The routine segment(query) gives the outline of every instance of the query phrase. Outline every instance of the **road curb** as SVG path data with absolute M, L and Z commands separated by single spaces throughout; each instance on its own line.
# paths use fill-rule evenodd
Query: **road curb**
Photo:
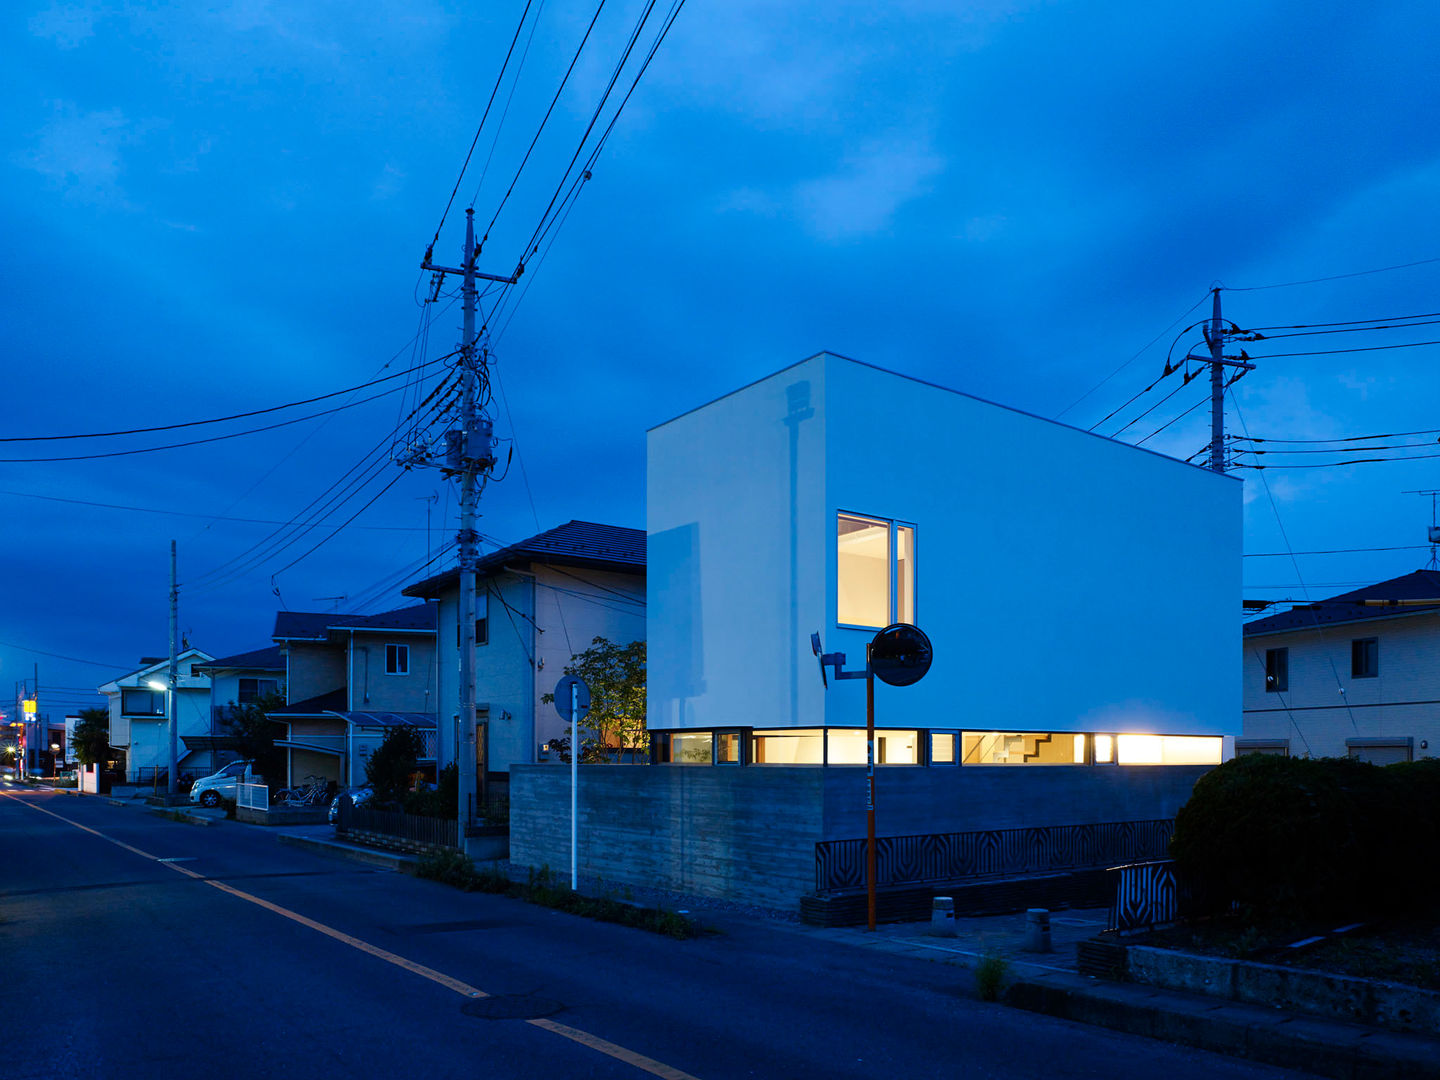
M 170 808 L 147 808 L 147 813 L 186 824 L 204 827 L 210 827 L 216 824 L 216 820 L 206 817 L 192 814 L 182 809 Z
M 280 843 L 307 848 L 360 863 L 382 867 L 400 872 L 413 874 L 418 860 L 412 857 L 377 850 L 365 849 L 315 837 L 280 834 L 277 838 Z
M 1059 974 L 1013 982 L 1003 1000 L 1014 1007 L 1061 1018 L 1345 1080 L 1440 1080 L 1440 1040 L 1309 1017 L 1132 984 L 1106 982 Z

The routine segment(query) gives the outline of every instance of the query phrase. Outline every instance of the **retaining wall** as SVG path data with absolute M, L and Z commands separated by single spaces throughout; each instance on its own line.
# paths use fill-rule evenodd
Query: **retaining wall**
M 866 831 L 865 773 L 856 767 L 592 766 L 579 767 L 579 871 L 614 882 L 647 885 L 791 910 L 815 888 L 815 842 L 863 837 Z M 877 835 L 889 836 L 1173 817 L 1206 766 L 1118 767 L 1015 766 L 877 769 Z M 511 862 L 567 872 L 570 861 L 570 769 L 554 765 L 518 765 L 511 767 Z

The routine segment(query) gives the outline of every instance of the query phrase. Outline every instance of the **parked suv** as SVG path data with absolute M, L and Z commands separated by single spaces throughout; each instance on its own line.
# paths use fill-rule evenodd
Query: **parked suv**
M 216 773 L 195 781 L 190 792 L 191 801 L 197 802 L 206 807 L 215 807 L 220 805 L 222 798 L 237 799 L 237 784 L 258 782 L 253 770 L 253 762 L 238 761 L 227 765 Z

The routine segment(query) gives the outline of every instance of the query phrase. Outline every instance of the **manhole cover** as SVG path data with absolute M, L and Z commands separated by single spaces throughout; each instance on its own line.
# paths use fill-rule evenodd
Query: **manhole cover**
M 562 1010 L 564 1006 L 558 1001 L 530 995 L 497 995 L 472 999 L 462 1004 L 461 1011 L 466 1015 L 489 1020 L 526 1020 L 546 1017 Z

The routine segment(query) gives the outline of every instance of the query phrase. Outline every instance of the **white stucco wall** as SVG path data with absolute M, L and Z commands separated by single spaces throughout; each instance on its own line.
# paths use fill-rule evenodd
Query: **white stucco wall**
M 1232 735 L 1239 730 L 1240 482 L 996 405 L 837 357 L 821 355 L 650 431 L 647 491 L 650 538 L 650 725 L 656 727 L 864 725 L 864 681 L 837 683 L 824 693 L 808 640 L 811 630 L 860 668 L 870 632 L 839 628 L 836 621 L 836 515 L 840 510 L 912 522 L 917 528 L 917 623 L 932 638 L 936 660 L 929 676 L 913 688 L 877 690 L 877 721 L 881 726 Z M 813 416 L 798 422 L 793 446 L 786 420 L 794 387 L 808 387 Z
M 1412 738 L 1414 758 L 1440 756 L 1440 614 L 1428 613 L 1247 637 L 1243 643 L 1243 738 L 1287 742 L 1291 756 L 1345 756 L 1349 751 L 1346 740 Z M 1351 642 L 1369 636 L 1379 640 L 1379 675 L 1371 678 L 1352 678 Z M 1288 648 L 1288 690 L 1268 693 L 1265 688 L 1265 653 L 1272 648 Z

